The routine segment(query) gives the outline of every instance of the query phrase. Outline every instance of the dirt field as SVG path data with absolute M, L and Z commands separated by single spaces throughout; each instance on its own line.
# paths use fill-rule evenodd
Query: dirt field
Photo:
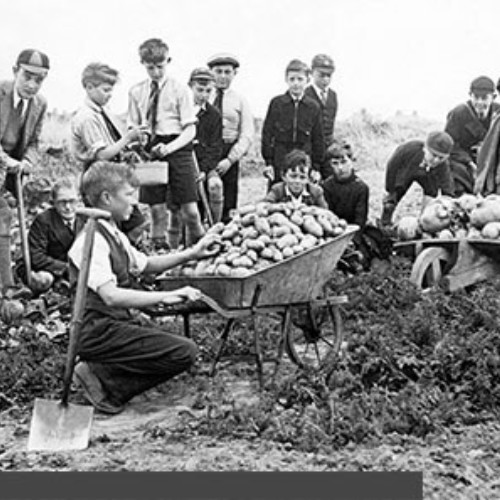
M 360 389 L 356 376 L 345 378 L 349 371 L 340 371 L 344 387 L 352 387 L 351 393 L 331 392 L 337 398 L 330 416 L 331 429 L 324 426 L 324 402 L 316 378 L 307 379 L 285 355 L 277 389 L 268 384 L 274 364 L 269 361 L 265 364 L 266 385 L 264 391 L 259 391 L 248 328 L 244 322 L 236 330 L 215 378 L 207 377 L 217 334 L 221 331 L 222 322 L 215 314 L 193 320 L 193 337 L 201 347 L 201 357 L 195 373 L 183 376 L 133 400 L 123 413 L 114 417 L 94 416 L 89 447 L 84 451 L 52 454 L 26 451 L 33 397 L 19 401 L 0 389 L 0 470 L 169 471 L 221 471 L 242 470 L 267 471 L 424 471 L 424 498 L 433 500 L 500 499 L 500 429 L 495 408 L 498 395 L 498 376 L 495 370 L 480 365 L 474 373 L 467 363 L 455 362 L 450 369 L 457 378 L 450 382 L 438 379 L 434 385 L 425 380 L 427 365 L 447 365 L 437 348 L 462 325 L 464 334 L 484 331 L 496 342 L 498 289 L 478 290 L 472 298 L 467 296 L 422 298 L 404 283 L 404 273 L 376 278 L 362 275 L 347 293 L 358 311 L 346 310 L 346 338 L 352 350 L 345 361 L 352 370 L 364 367 L 358 375 L 376 381 Z M 419 133 L 413 129 L 400 129 L 398 124 L 389 140 L 378 140 L 383 148 L 358 164 L 359 173 L 374 187 L 370 217 L 377 218 L 381 197 L 382 159 L 395 143 Z M 3 327 L 0 336 L 0 354 L 14 365 L 23 343 L 16 332 Z M 265 179 L 246 174 L 242 179 L 241 204 L 265 195 Z M 459 337 L 449 353 L 457 352 L 458 359 L 481 359 L 480 348 L 487 352 L 498 344 L 487 344 L 475 350 Z M 275 355 L 278 343 L 277 329 L 273 322 L 261 322 L 267 360 Z M 414 210 L 420 199 L 416 189 L 409 193 L 405 210 Z M 480 384 L 489 389 L 478 403 L 473 397 L 480 391 L 469 383 L 482 377 Z M 344 127 L 345 131 L 368 149 L 373 136 L 356 137 L 352 128 Z M 50 361 L 38 368 L 49 371 L 57 388 L 60 382 Z M 396 343 L 402 335 L 419 336 L 411 346 Z M 392 366 L 377 349 L 390 350 L 397 367 Z M 38 395 L 56 397 L 48 382 Z M 168 323 L 173 331 L 182 332 L 181 321 L 176 319 Z M 70 400 L 83 404 L 81 394 L 73 393 Z M 482 313 L 470 326 L 467 322 L 476 312 Z M 383 337 L 380 348 L 372 344 L 378 336 Z M 461 369 L 468 383 L 457 380 Z M 49 354 L 61 357 L 55 347 Z M 394 337 L 395 344 L 383 344 Z M 407 367 L 419 371 L 416 377 Z M 440 376 L 438 368 L 430 376 Z

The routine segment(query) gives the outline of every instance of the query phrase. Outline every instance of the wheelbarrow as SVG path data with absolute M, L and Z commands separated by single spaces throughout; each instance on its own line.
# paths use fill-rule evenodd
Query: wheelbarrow
M 419 289 L 426 290 L 436 286 L 448 291 L 454 291 L 494 277 L 500 275 L 500 240 L 456 238 L 452 239 L 426 239 L 395 243 L 394 248 L 397 253 L 413 259 L 413 264 L 410 279 Z
M 358 230 L 358 225 L 349 225 L 344 233 L 322 244 L 244 277 L 200 276 L 160 276 L 157 280 L 157 287 L 168 292 L 187 285 L 200 289 L 205 296 L 195 304 L 167 306 L 160 315 L 182 315 L 184 319 L 184 333 L 189 337 L 189 314 L 217 312 L 227 320 L 220 336 L 217 352 L 212 364 L 211 375 L 215 374 L 217 365 L 236 319 L 249 318 L 252 323 L 255 357 L 260 385 L 263 385 L 263 362 L 256 319 L 260 315 L 277 319 L 282 323 L 274 374 L 278 372 L 285 349 L 292 361 L 299 366 L 320 369 L 328 366 L 339 351 L 344 334 L 340 306 L 347 302 L 347 297 L 332 295 L 325 292 L 325 286 L 344 251 Z M 292 313 L 294 308 L 305 308 L 314 324 L 314 311 L 322 308 L 327 320 L 319 327 L 306 331 L 293 326 Z

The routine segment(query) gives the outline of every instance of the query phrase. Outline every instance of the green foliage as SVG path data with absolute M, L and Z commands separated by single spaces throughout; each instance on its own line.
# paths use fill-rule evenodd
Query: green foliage
M 363 274 L 346 279 L 337 275 L 330 284 L 336 293 L 346 293 L 350 299 L 344 310 L 348 346 L 326 374 L 300 370 L 281 376 L 276 386 L 269 386 L 259 403 L 241 407 L 229 404 L 223 412 L 209 413 L 198 432 L 219 436 L 235 435 L 264 438 L 291 444 L 294 448 L 309 451 L 344 446 L 351 442 L 375 442 L 388 435 L 413 436 L 419 438 L 457 424 L 469 424 L 487 421 L 497 417 L 500 400 L 500 321 L 498 317 L 500 283 L 492 282 L 472 290 L 446 294 L 440 291 L 421 294 L 402 276 L 407 275 L 408 262 L 396 259 L 387 274 Z M 204 399 L 213 407 L 219 407 L 220 393 L 208 391 Z

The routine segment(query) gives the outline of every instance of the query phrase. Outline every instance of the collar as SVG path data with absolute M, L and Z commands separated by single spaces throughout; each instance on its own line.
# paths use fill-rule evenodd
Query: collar
M 106 112 L 108 112 L 106 108 L 107 107 L 102 107 L 93 101 L 88 97 L 86 97 L 85 100 L 85 105 L 94 111 L 98 113 L 100 113 L 102 109 L 103 110 Z
M 319 88 L 316 84 L 312 83 L 311 84 L 311 85 L 315 91 L 318 97 L 321 98 L 322 92 L 325 92 L 328 96 L 328 88 L 324 91 Z
M 159 81 L 158 80 L 159 89 L 162 89 L 163 87 L 166 83 L 169 77 L 165 76 Z M 148 89 L 150 89 L 151 88 L 151 84 L 153 80 L 150 78 L 148 78 Z
M 195 114 L 202 113 L 206 111 L 207 107 L 207 103 L 206 102 L 202 105 L 199 105 L 195 103 L 194 106 L 195 110 Z
M 20 97 L 18 93 L 14 90 L 13 93 L 13 104 L 14 108 L 17 108 L 18 105 L 21 100 L 23 101 L 23 117 L 26 112 L 29 103 L 29 99 L 24 99 Z
M 304 92 L 297 98 L 293 96 L 292 95 L 289 90 L 288 92 L 287 90 L 287 94 L 292 102 L 299 102 L 303 100 L 305 94 L 304 93 Z
M 300 201 L 304 198 L 302 197 L 306 197 L 310 196 L 310 195 L 307 189 L 307 186 L 305 186 L 302 192 L 297 196 L 296 196 L 292 193 L 291 192 L 286 184 L 284 184 L 285 194 L 290 197 L 293 199 L 291 200 L 296 200 Z

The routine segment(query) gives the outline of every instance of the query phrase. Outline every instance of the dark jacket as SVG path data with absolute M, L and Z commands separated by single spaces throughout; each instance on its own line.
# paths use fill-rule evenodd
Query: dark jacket
M 36 216 L 31 225 L 28 235 L 28 241 L 32 270 L 35 271 L 47 271 L 58 277 L 62 276 L 68 269 L 68 252 L 74 240 L 76 234 L 83 225 L 83 219 L 77 217 L 75 224 L 75 231 L 72 231 L 65 223 L 54 207 L 52 207 Z
M 327 98 L 325 104 L 323 102 L 312 85 L 306 88 L 305 95 L 315 100 L 320 106 L 322 112 L 323 126 L 323 130 L 325 145 L 326 148 L 333 143 L 334 135 L 334 128 L 338 107 L 337 93 L 328 87 L 327 92 Z
M 200 109 L 198 113 L 198 123 L 196 129 L 196 137 L 193 143 L 200 170 L 201 171 L 207 173 L 216 167 L 221 157 L 223 144 L 222 137 L 222 118 L 218 110 L 211 103 L 206 103 L 205 107 Z
M 299 149 L 304 151 L 311 157 L 312 167 L 319 171 L 325 153 L 321 109 L 313 99 L 304 95 L 297 106 L 291 96 L 288 92 L 272 99 L 265 118 L 262 131 L 262 155 L 267 165 L 273 165 L 275 172 L 275 182 L 280 182 L 283 168 L 283 162 L 285 155 L 294 149 Z
M 324 195 L 329 209 L 339 217 L 344 219 L 350 224 L 355 224 L 359 225 L 361 229 L 366 225 L 369 207 L 369 189 L 368 185 L 353 173 L 347 180 L 338 180 L 334 174 L 324 181 L 323 185 Z
M 428 171 L 420 166 L 424 158 L 424 142 L 419 140 L 411 140 L 399 146 L 390 157 L 387 164 L 386 171 L 385 189 L 390 195 L 394 202 L 398 203 L 410 187 L 413 182 L 419 183 L 423 189 L 424 193 L 429 196 L 436 197 L 440 188 L 442 194 L 452 196 L 454 195 L 454 185 L 450 170 L 449 163 L 446 161 L 440 164 Z
M 317 206 L 323 208 L 328 208 L 324 197 L 323 190 L 320 186 L 316 186 L 308 183 L 306 186 L 306 191 L 302 195 L 302 203 L 311 206 Z M 264 200 L 264 201 L 274 203 L 292 201 L 292 196 L 287 191 L 285 182 L 279 182 L 271 187 Z
M 474 193 L 486 196 L 489 194 L 500 194 L 500 128 L 500 114 L 495 117 L 480 149 L 478 154 L 477 173 L 477 177 L 474 189 Z
M 494 102 L 491 106 L 488 114 L 484 120 L 481 120 L 474 109 L 470 101 L 466 103 L 460 104 L 449 112 L 446 123 L 445 130 L 454 140 L 454 145 L 450 157 L 450 161 L 466 164 L 472 162 L 477 163 L 477 148 L 484 139 L 490 127 L 493 116 L 497 114 L 500 110 L 500 104 Z

